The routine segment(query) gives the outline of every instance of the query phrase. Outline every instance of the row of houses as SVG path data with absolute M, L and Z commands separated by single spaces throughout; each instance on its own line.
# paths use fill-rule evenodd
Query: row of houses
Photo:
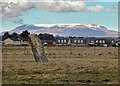
M 8 37 L 10 38 L 2 39 L 2 43 L 1 41 L 2 45 L 7 46 L 13 46 L 11 45 L 16 46 L 25 46 L 29 45 L 29 42 L 27 38 L 17 37 L 13 38 L 15 37 Z
M 81 37 L 80 39 L 80 37 L 69 39 L 71 38 L 67 38 L 61 37 L 62 38 L 57 38 L 56 40 L 56 44 L 59 45 L 75 45 L 76 47 L 76 45 L 80 46 L 81 44 L 81 46 L 85 45 L 86 46 L 87 45 L 91 46 L 95 45 L 98 46 L 114 46 L 118 45 L 118 39 L 116 38 L 102 38 L 88 37 L 85 38 Z
M 81 37 L 70 38 L 68 37 L 58 37 L 60 38 L 55 38 L 55 40 L 41 40 L 44 46 L 45 45 L 56 45 L 60 46 L 63 45 L 61 46 L 66 45 L 64 46 L 71 45 L 75 46 L 73 45 L 78 46 L 87 46 L 85 45 L 89 46 L 87 45 L 92 46 L 94 45 L 99 46 L 118 46 L 120 44 L 117 38 L 102 38 L 88 37 L 85 38 Z M 1 43 L 6 46 L 12 45 L 16 46 L 23 45 L 21 46 L 30 45 L 28 39 L 19 37 L 15 38 L 11 37 L 10 38 L 4 39 Z

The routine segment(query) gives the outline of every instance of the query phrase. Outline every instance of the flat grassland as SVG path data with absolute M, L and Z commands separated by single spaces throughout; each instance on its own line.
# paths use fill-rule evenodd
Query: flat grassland
M 45 53 L 47 58 L 50 61 L 44 64 L 38 63 L 35 62 L 33 54 L 31 50 L 31 47 L 25 47 L 27 48 L 21 47 L 3 47 L 2 50 L 2 80 L 3 84 L 118 84 L 118 48 L 116 47 L 96 47 L 94 50 L 94 47 L 72 47 L 70 48 L 69 46 L 53 47 L 47 47 L 46 45 L 45 49 Z

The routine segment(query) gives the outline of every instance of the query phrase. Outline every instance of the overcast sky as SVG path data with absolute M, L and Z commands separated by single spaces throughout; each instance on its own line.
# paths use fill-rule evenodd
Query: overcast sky
M 1 20 L 0 24 L 2 24 L 2 31 L 8 31 L 14 29 L 14 28 L 23 24 L 62 24 L 78 23 L 83 24 L 95 24 L 102 25 L 106 27 L 111 30 L 115 30 L 118 31 L 118 2 L 116 2 L 120 0 L 90 0 L 86 2 L 84 1 L 86 0 L 69 0 L 65 1 L 61 0 L 49 0 L 49 3 L 48 0 L 33 0 L 36 1 L 42 1 L 40 2 L 33 2 L 29 0 L 5 0 L 5 2 L 0 2 L 0 20 Z M 11 3 L 12 2 L 14 3 Z

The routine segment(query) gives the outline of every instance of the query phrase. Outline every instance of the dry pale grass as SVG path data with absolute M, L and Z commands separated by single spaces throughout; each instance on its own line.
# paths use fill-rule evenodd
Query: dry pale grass
M 26 49 L 23 47 L 3 47 L 3 53 L 2 51 L 3 59 L 3 84 L 64 84 L 81 84 L 85 83 L 90 84 L 105 84 L 117 84 L 118 82 L 118 48 L 112 47 L 99 47 L 95 48 L 95 53 L 93 47 L 73 47 L 71 48 L 67 46 L 65 47 L 45 47 L 45 52 L 49 62 L 45 63 L 46 64 L 36 63 L 35 61 L 30 47 L 26 47 Z M 70 54 L 70 49 L 72 50 Z

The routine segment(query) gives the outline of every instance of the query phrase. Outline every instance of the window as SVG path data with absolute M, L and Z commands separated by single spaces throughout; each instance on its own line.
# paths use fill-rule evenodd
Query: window
M 75 44 L 77 40 L 74 40 L 74 42 Z
M 78 43 L 80 43 L 80 40 L 78 40 Z
M 98 40 L 96 40 L 96 43 L 98 43 Z
M 103 43 L 105 43 L 105 40 L 103 40 Z
M 102 43 L 101 39 L 100 42 L 101 43 Z
M 66 40 L 64 40 L 64 43 L 66 43 Z
M 91 43 L 93 43 L 93 40 L 91 40 Z
M 113 39 L 112 42 L 113 43 L 114 43 Z
M 58 40 L 58 43 L 60 43 L 60 40 Z
M 60 41 L 63 43 L 63 40 Z
M 81 40 L 81 43 L 83 43 L 83 40 Z

